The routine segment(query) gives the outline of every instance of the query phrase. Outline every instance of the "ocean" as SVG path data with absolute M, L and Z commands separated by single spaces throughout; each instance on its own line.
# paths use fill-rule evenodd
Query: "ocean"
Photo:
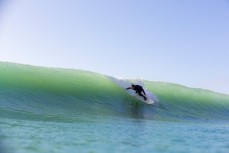
M 0 152 L 3 153 L 63 153 L 67 152 L 88 153 L 113 153 L 117 152 L 136 153 L 143 152 L 166 153 L 201 153 L 205 152 L 214 153 L 229 153 L 229 96 L 211 91 L 200 89 L 190 88 L 180 85 L 170 83 L 141 80 L 120 79 L 93 72 L 70 69 L 40 67 L 4 62 L 0 62 Z M 125 82 L 125 84 L 138 83 L 154 94 L 157 100 L 153 105 L 146 104 L 132 96 L 116 83 Z

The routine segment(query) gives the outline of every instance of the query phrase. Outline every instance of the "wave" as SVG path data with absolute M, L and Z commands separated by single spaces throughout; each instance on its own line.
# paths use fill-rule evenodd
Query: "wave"
M 1 117 L 8 118 L 31 120 L 65 122 L 92 121 L 96 117 L 103 117 L 107 116 L 114 117 L 122 117 L 169 121 L 189 121 L 193 122 L 204 121 L 229 121 L 229 96 L 206 90 L 189 88 L 184 86 L 170 83 L 158 82 L 143 80 L 116 79 L 116 78 L 92 72 L 72 69 L 50 68 L 18 64 L 12 63 L 0 62 L 0 68 L 1 72 L 0 79 L 0 111 Z M 127 93 L 123 88 L 133 82 L 140 84 L 152 93 L 157 102 L 151 106 L 143 103 Z

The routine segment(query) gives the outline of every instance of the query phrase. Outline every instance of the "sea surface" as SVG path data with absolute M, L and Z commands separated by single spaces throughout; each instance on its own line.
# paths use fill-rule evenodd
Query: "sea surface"
M 86 71 L 70 69 L 39 67 L 12 63 L 0 62 L 0 153 L 64 153 L 68 152 L 87 153 L 113 153 L 117 152 L 136 153 L 142 152 L 167 153 L 201 153 L 205 152 L 212 153 L 229 153 L 229 96 L 211 91 L 200 89 L 189 88 L 184 86 L 170 83 L 141 80 L 120 79 L 102 74 Z M 150 105 L 144 103 L 128 93 L 124 88 L 119 85 L 124 83 L 127 85 L 132 83 L 141 84 L 156 97 L 154 104 Z

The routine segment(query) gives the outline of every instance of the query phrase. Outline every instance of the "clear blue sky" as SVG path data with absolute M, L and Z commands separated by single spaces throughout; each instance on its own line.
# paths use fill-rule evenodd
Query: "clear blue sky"
M 169 82 L 181 84 L 191 87 L 203 88 L 229 94 L 229 0 L 4 0 L 0 1 L 0 61 L 14 62 L 35 65 L 54 67 L 73 68 L 93 71 L 108 75 L 129 78 L 143 78 L 148 80 Z

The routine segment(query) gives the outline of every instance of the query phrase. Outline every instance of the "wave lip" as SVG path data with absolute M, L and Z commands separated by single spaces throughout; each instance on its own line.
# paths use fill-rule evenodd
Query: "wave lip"
M 48 121 L 74 122 L 92 120 L 94 116 L 126 117 L 157 120 L 172 121 L 229 121 L 229 96 L 205 90 L 188 88 L 183 86 L 169 83 L 157 82 L 142 80 L 137 80 L 119 79 L 92 72 L 79 70 L 40 67 L 34 66 L 10 63 L 0 62 L 0 68 L 2 73 L 0 76 L 0 111 L 1 117 L 8 118 Z M 132 83 L 136 83 L 142 85 L 152 93 L 157 102 L 151 106 L 143 103 L 127 93 L 123 88 L 127 87 Z

